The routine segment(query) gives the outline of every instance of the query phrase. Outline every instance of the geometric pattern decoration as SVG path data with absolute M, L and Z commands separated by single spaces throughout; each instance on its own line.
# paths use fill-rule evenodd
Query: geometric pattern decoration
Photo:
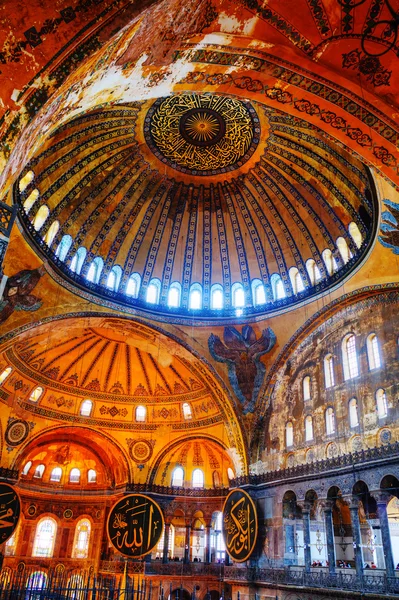
M 129 454 L 133 461 L 137 463 L 142 464 L 146 463 L 151 458 L 153 451 L 153 446 L 155 443 L 155 439 L 153 443 L 145 439 L 140 439 L 135 441 L 131 440 L 127 440 L 129 448 Z
M 5 432 L 5 441 L 8 446 L 15 447 L 23 443 L 28 436 L 33 424 L 30 424 L 24 420 L 18 419 L 10 418 Z

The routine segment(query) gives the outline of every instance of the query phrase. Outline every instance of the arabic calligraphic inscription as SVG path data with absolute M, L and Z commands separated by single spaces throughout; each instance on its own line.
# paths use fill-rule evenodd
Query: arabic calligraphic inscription
M 256 111 L 250 103 L 226 96 L 211 94 L 180 94 L 157 100 L 147 113 L 144 125 L 144 134 L 147 142 L 152 151 L 160 160 L 179 171 L 195 175 L 209 175 L 226 172 L 240 167 L 247 161 L 257 147 L 260 137 L 260 123 Z
M 21 503 L 17 493 L 12 486 L 4 483 L 0 483 L 0 544 L 6 541 L 11 537 L 17 526 L 20 514 Z
M 161 509 L 157 503 L 147 496 L 139 494 L 132 494 L 124 497 L 113 506 L 110 512 L 107 525 L 107 531 L 109 539 L 116 550 L 125 556 L 132 557 L 140 557 L 145 555 L 151 551 L 158 543 L 162 535 L 164 527 L 164 521 Z
M 230 557 L 236 562 L 244 562 L 249 558 L 255 546 L 258 533 L 258 528 L 256 508 L 254 503 L 250 496 L 244 490 L 237 489 L 230 492 L 225 502 L 223 510 L 223 535 L 227 551 Z

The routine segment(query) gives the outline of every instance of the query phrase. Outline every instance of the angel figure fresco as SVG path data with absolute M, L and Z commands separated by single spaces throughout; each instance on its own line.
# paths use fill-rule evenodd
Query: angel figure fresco
M 38 310 L 42 304 L 42 300 L 31 293 L 36 286 L 45 271 L 43 265 L 39 268 L 31 270 L 22 270 L 7 279 L 5 286 L 3 295 L 0 301 L 0 323 L 5 322 L 15 310 L 34 311 Z
M 223 343 L 218 336 L 211 334 L 208 343 L 210 352 L 214 359 L 227 364 L 229 381 L 242 405 L 244 414 L 253 412 L 255 405 L 266 371 L 265 365 L 260 360 L 261 356 L 271 351 L 276 342 L 276 336 L 270 327 L 264 330 L 260 338 L 256 340 L 256 334 L 251 326 L 245 325 L 241 333 L 233 327 L 224 327 Z

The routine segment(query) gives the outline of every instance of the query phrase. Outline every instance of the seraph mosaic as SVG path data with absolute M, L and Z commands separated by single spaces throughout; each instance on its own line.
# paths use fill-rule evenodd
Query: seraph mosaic
M 261 356 L 271 351 L 276 342 L 276 336 L 270 327 L 264 330 L 260 338 L 256 338 L 255 332 L 251 326 L 245 325 L 241 333 L 233 327 L 224 327 L 223 343 L 217 335 L 211 334 L 208 341 L 209 349 L 214 359 L 227 364 L 229 380 L 242 406 L 244 414 L 253 412 L 255 405 L 266 371 L 266 367 L 260 360 Z
M 382 212 L 381 217 L 380 235 L 379 235 L 378 239 L 382 245 L 390 249 L 395 254 L 399 254 L 399 205 L 391 201 L 386 199 L 383 204 L 390 209 Z

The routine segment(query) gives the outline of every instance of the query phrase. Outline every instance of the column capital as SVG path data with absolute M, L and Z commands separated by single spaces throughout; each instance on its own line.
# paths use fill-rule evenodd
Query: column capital
M 391 500 L 392 496 L 389 492 L 385 491 L 378 491 L 376 492 L 372 492 L 372 496 L 375 498 L 377 505 L 387 505 L 390 500 Z

